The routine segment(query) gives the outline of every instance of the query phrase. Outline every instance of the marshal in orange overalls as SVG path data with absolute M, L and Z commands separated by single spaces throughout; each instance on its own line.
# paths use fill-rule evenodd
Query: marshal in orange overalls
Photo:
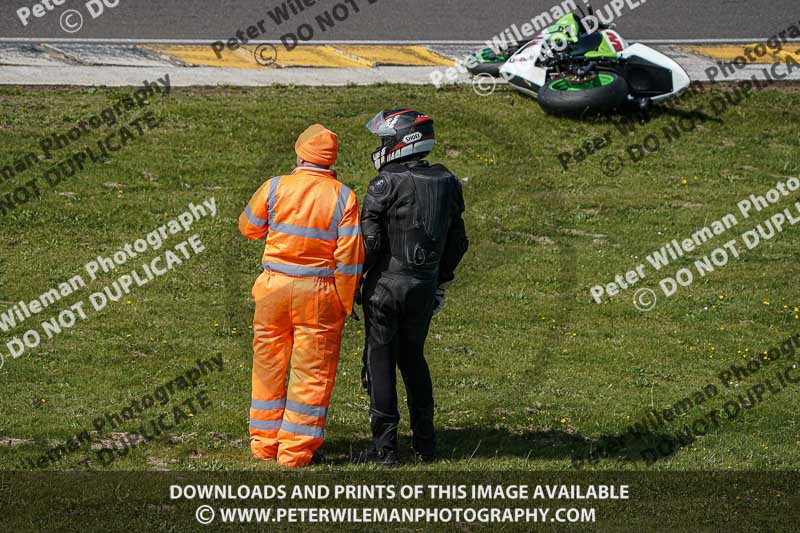
M 324 429 L 338 362 L 344 317 L 352 312 L 355 291 L 361 276 L 364 253 L 356 194 L 336 179 L 336 172 L 328 168 L 337 160 L 338 144 L 335 134 L 319 125 L 313 125 L 302 134 L 296 144 L 298 166 L 291 174 L 271 178 L 255 193 L 239 219 L 240 232 L 250 239 L 267 239 L 262 261 L 264 270 L 251 291 L 256 303 L 254 322 L 252 393 L 250 420 L 251 450 L 255 457 L 288 466 L 306 466 L 323 442 Z M 286 376 L 289 365 L 291 369 L 287 391 Z

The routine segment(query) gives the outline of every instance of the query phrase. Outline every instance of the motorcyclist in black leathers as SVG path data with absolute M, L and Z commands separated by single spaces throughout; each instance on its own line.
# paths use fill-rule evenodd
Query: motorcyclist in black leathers
M 430 153 L 434 143 L 433 121 L 430 117 L 412 110 L 397 109 L 380 112 L 366 127 L 381 138 L 382 144 L 373 154 L 374 165 L 380 172 L 370 183 L 362 210 L 362 229 L 366 247 L 365 274 L 362 297 L 365 319 L 366 339 L 362 377 L 371 399 L 370 420 L 374 446 L 358 459 L 389 466 L 399 464 L 397 437 L 400 416 L 397 407 L 396 368 L 400 369 L 407 393 L 414 452 L 419 460 L 431 461 L 435 453 L 434 403 L 430 373 L 424 354 L 424 346 L 432 316 L 443 307 L 445 290 L 454 279 L 454 271 L 469 247 L 462 215 L 465 208 L 459 180 L 442 165 L 430 165 L 423 158 Z

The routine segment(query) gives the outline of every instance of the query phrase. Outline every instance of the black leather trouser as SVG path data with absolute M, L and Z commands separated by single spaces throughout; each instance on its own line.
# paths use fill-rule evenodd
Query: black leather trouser
M 424 345 L 431 321 L 436 285 L 435 273 L 387 269 L 381 272 L 371 272 L 364 284 L 363 290 L 366 336 L 363 379 L 371 398 L 370 421 L 375 447 L 380 452 L 397 451 L 397 429 L 400 417 L 398 410 L 396 370 L 400 370 L 406 388 L 414 450 L 421 455 L 432 456 L 435 450 L 434 404 L 430 372 L 424 356 Z

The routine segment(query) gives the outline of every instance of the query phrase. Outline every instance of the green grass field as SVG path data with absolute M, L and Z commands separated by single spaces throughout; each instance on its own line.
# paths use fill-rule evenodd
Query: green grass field
M 645 313 L 634 308 L 632 288 L 600 306 L 592 301 L 588 289 L 630 269 L 670 240 L 683 238 L 735 209 L 738 201 L 799 174 L 800 94 L 764 91 L 685 135 L 612 178 L 601 172 L 602 159 L 670 123 L 672 116 L 660 116 L 625 138 L 605 120 L 581 122 L 545 116 L 534 102 L 506 89 L 484 99 L 467 88 L 435 91 L 427 87 L 388 87 L 319 89 L 302 88 L 175 90 L 167 97 L 153 97 L 147 107 L 161 123 L 103 163 L 93 164 L 0 219 L 0 313 L 20 300 L 29 301 L 75 274 L 99 254 L 110 254 L 180 214 L 189 205 L 215 196 L 219 213 L 194 225 L 207 250 L 174 270 L 15 360 L 9 356 L 4 344 L 162 252 L 149 252 L 26 322 L 25 326 L 0 335 L 5 362 L 0 374 L 0 466 L 15 470 L 23 459 L 34 460 L 91 425 L 94 418 L 118 411 L 191 367 L 198 358 L 223 357 L 225 369 L 204 379 L 211 406 L 168 433 L 103 467 L 94 451 L 85 447 L 46 467 L 51 469 L 172 470 L 256 470 L 277 468 L 251 459 L 246 436 L 250 387 L 251 285 L 259 273 L 262 245 L 240 237 L 235 222 L 247 199 L 267 177 L 291 171 L 295 136 L 309 124 L 318 121 L 340 134 L 339 177 L 362 197 L 374 173 L 369 155 L 377 142 L 363 126 L 379 109 L 407 105 L 435 117 L 439 142 L 430 160 L 444 163 L 463 180 L 471 245 L 443 313 L 435 318 L 427 346 L 435 387 L 441 460 L 432 466 L 403 468 L 447 470 L 570 470 L 573 455 L 608 443 L 651 410 L 667 408 L 717 379 L 718 372 L 733 363 L 741 364 L 800 331 L 797 251 L 800 227 L 787 227 L 782 234 L 665 300 L 651 268 L 641 286 L 655 289 L 661 297 L 655 309 Z M 650 465 L 640 453 L 662 433 L 672 433 L 767 377 L 767 370 L 691 409 L 638 445 L 616 450 L 590 468 L 609 470 L 796 470 L 800 465 L 797 384 L 773 396 Z M 0 167 L 37 148 L 42 136 L 63 132 L 132 91 L 4 88 L 0 90 Z M 347 464 L 348 455 L 368 445 L 368 399 L 359 384 L 363 323 L 347 321 L 324 450 L 335 470 L 364 468 Z M 795 193 L 664 270 L 671 274 L 798 200 Z M 613 129 L 613 145 L 563 173 L 556 154 Z M 51 166 L 52 159 L 0 185 L 0 193 L 9 192 Z M 142 424 L 136 419 L 111 432 L 92 435 L 95 442 L 113 443 Z M 105 126 L 74 145 L 76 149 L 108 134 Z M 189 235 L 172 236 L 167 248 Z M 155 406 L 147 416 L 167 411 Z

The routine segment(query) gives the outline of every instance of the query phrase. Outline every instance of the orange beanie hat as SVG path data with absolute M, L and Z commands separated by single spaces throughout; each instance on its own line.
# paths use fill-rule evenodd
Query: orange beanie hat
M 332 166 L 336 161 L 338 153 L 338 138 L 336 134 L 319 124 L 314 124 L 306 129 L 298 138 L 295 147 L 296 154 L 304 160 L 322 166 Z

